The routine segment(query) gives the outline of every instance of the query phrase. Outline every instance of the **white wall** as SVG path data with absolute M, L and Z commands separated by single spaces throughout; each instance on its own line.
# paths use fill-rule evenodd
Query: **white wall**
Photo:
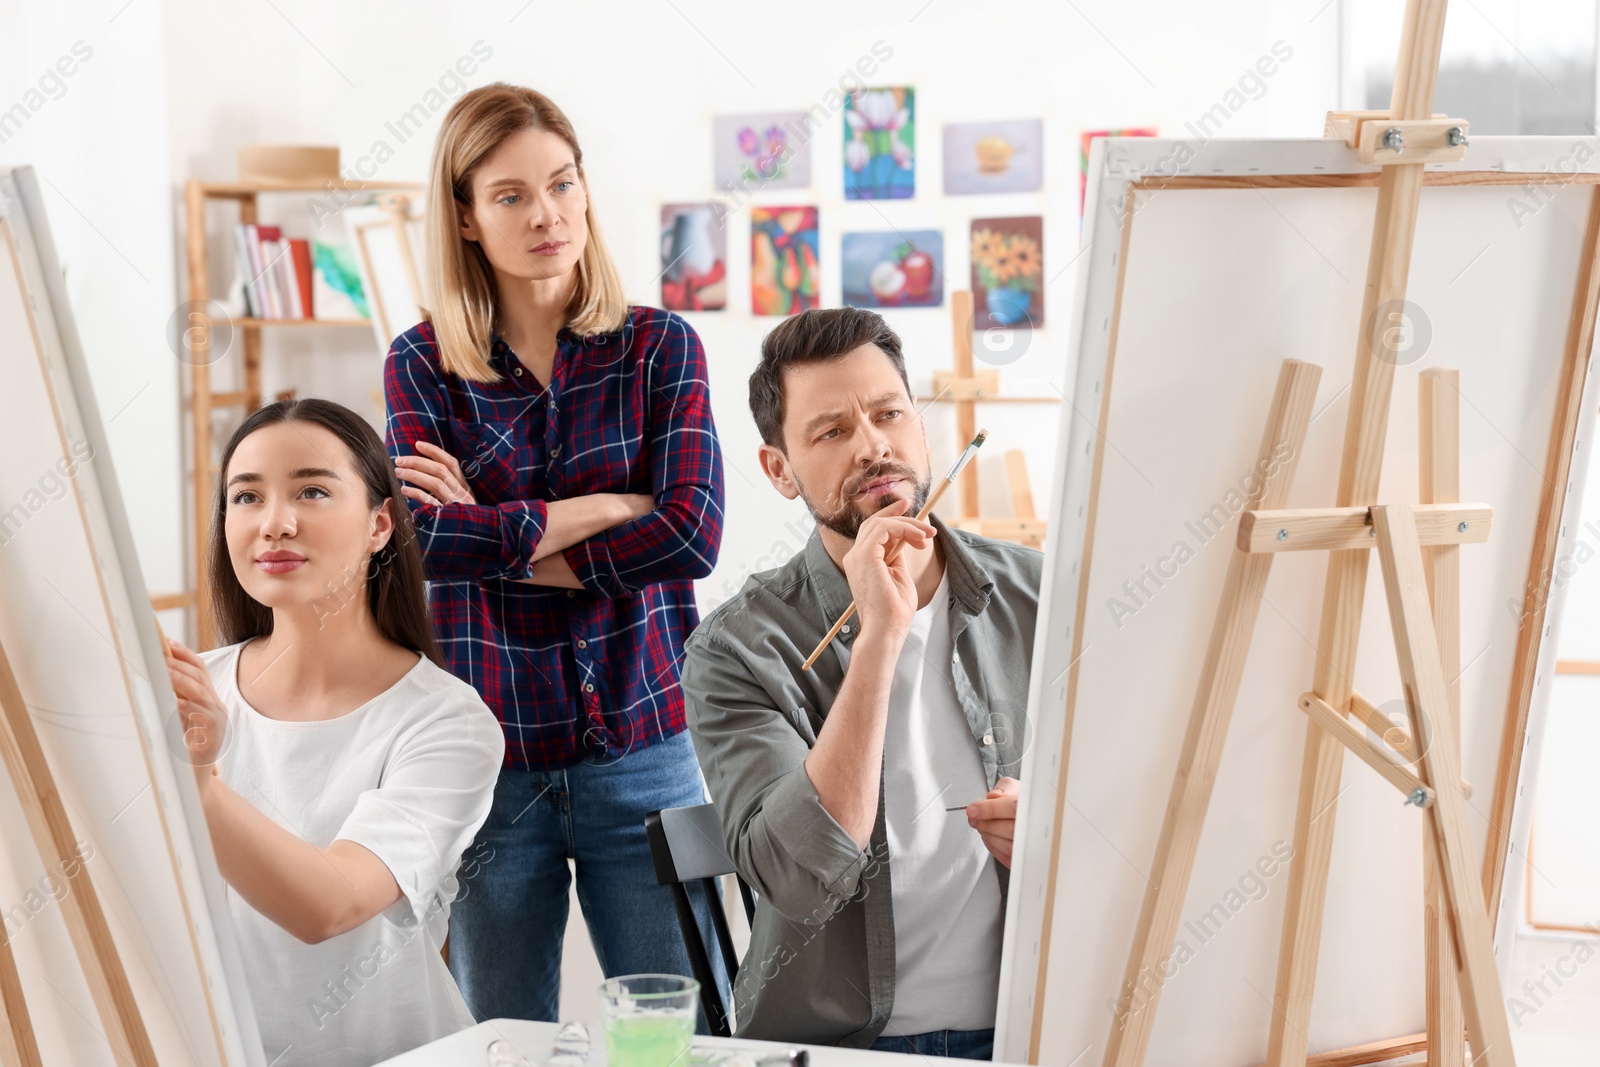
M 182 181 L 235 178 L 238 146 L 261 143 L 339 144 L 347 166 L 384 145 L 394 156 L 375 170 L 378 179 L 421 180 L 443 107 L 425 132 L 402 142 L 384 125 L 419 101 L 478 40 L 493 50 L 468 84 L 505 80 L 539 87 L 566 109 L 584 144 L 593 195 L 632 298 L 657 303 L 659 205 L 711 197 L 710 123 L 716 113 L 809 108 L 880 39 L 893 50 L 874 82 L 917 88 L 917 197 L 906 202 L 844 202 L 838 118 L 813 140 L 813 189 L 759 192 L 755 202 L 820 205 L 824 307 L 839 303 L 839 239 L 843 231 L 934 226 L 945 231 L 947 289 L 967 286 L 967 223 L 973 216 L 1041 213 L 1045 217 L 1046 323 L 1001 376 L 1006 392 L 1057 397 L 1072 379 L 1064 354 L 1077 247 L 1078 141 L 1080 129 L 1153 125 L 1176 136 L 1226 96 L 1278 39 L 1295 53 L 1225 124 L 1225 137 L 1319 135 L 1324 110 L 1340 105 L 1338 28 L 1343 0 L 1244 1 L 1199 5 L 1183 0 L 984 3 L 914 0 L 866 4 L 828 0 L 786 10 L 721 0 L 554 5 L 520 0 L 466 5 L 288 0 L 242 5 L 176 0 L 35 5 L 0 0 L 0 108 L 8 107 L 80 38 L 94 54 L 0 149 L 0 163 L 34 163 L 52 190 L 51 217 L 105 417 L 151 589 L 175 590 L 186 572 L 178 366 L 163 331 L 183 291 Z M 735 211 L 729 230 L 730 310 L 690 316 L 710 355 L 715 410 L 727 460 L 728 516 L 719 568 L 699 589 L 706 608 L 736 591 L 744 576 L 796 552 L 809 532 L 803 508 L 782 501 L 760 474 L 744 388 L 770 320 L 748 314 L 748 212 Z M 944 122 L 1043 116 L 1047 154 L 1043 192 L 991 198 L 941 196 L 939 134 Z M 380 361 L 367 332 L 298 330 L 267 335 L 264 385 L 331 396 L 375 415 Z M 980 463 L 985 512 L 1009 514 L 1000 454 L 1024 447 L 1040 513 L 1049 503 L 1059 405 L 981 409 L 978 421 L 994 431 Z M 905 341 L 914 389 L 950 363 L 948 308 L 887 312 Z M 264 200 L 263 219 L 319 238 L 304 197 Z M 954 458 L 953 416 L 948 408 L 928 413 L 936 471 Z M 592 1015 L 592 959 L 569 971 L 568 1015 Z M 227 284 L 228 245 L 213 241 L 214 292 Z M 237 214 L 225 205 L 212 208 L 212 230 L 222 236 Z
M 164 340 L 166 322 L 174 307 L 174 201 L 178 193 L 166 154 L 169 108 L 164 82 L 164 12 L 159 4 L 77 6 L 0 2 L 0 165 L 33 164 L 46 192 L 51 225 L 114 456 L 147 584 L 156 589 L 176 589 L 182 578 L 180 551 L 187 525 L 173 499 L 180 483 L 179 366 Z
M 811 106 L 879 39 L 893 49 L 878 82 L 918 88 L 918 197 L 907 202 L 843 202 L 838 119 L 813 140 L 813 189 L 758 192 L 756 202 L 820 205 L 825 305 L 839 302 L 838 238 L 846 229 L 943 228 L 949 285 L 965 287 L 967 222 L 976 215 L 1042 213 L 1046 220 L 1046 324 L 1002 376 L 1006 391 L 1055 397 L 1068 380 L 1063 352 L 1076 249 L 1079 129 L 1152 124 L 1176 134 L 1219 101 L 1275 39 L 1289 43 L 1295 54 L 1225 126 L 1226 136 L 1315 134 L 1336 94 L 1337 3 L 1196 5 L 1168 2 L 1141 5 L 1020 3 L 999 7 L 942 0 L 876 4 L 819 3 L 776 23 L 735 2 L 444 5 L 316 4 L 221 5 L 183 0 L 140 0 L 121 12 L 54 5 L 15 12 L 0 77 L 0 102 L 18 100 L 30 78 L 81 38 L 96 49 L 59 99 L 42 108 L 0 151 L 0 162 L 34 162 L 57 188 L 52 219 L 73 279 L 72 293 L 108 416 L 149 383 L 111 428 L 152 588 L 172 590 L 185 571 L 177 365 L 161 332 L 182 293 L 181 181 L 234 178 L 238 146 L 255 143 L 339 144 L 349 166 L 383 143 L 394 153 L 375 175 L 402 181 L 422 178 L 442 107 L 428 130 L 402 143 L 385 125 L 419 100 L 480 39 L 493 53 L 469 81 L 514 80 L 548 91 L 568 112 L 583 139 L 595 198 L 633 298 L 657 303 L 657 222 L 660 203 L 711 196 L 710 125 L 715 113 Z M 732 307 L 692 317 L 712 360 L 716 411 L 727 457 L 729 509 L 721 566 L 700 588 L 707 607 L 733 592 L 749 569 L 773 564 L 804 542 L 804 510 L 775 496 L 757 467 L 743 386 L 770 321 L 748 314 L 748 212 L 736 210 L 728 233 Z M 1046 120 L 1046 187 L 1040 194 L 943 198 L 939 193 L 939 135 L 943 122 L 1038 115 Z M 378 360 L 361 331 L 299 330 L 267 334 L 265 385 L 330 395 L 375 414 Z M 983 409 L 978 418 L 995 432 L 981 465 L 985 512 L 1009 514 L 1000 457 L 1005 448 L 1026 447 L 1040 511 L 1048 501 L 1057 405 Z M 948 308 L 891 312 L 918 389 L 950 361 Z M 318 237 L 304 197 L 264 200 L 263 217 Z M 953 459 L 953 415 L 944 407 L 928 414 L 936 466 Z M 213 292 L 227 284 L 227 245 L 213 241 Z M 227 204 L 211 207 L 212 230 L 222 237 L 237 214 Z

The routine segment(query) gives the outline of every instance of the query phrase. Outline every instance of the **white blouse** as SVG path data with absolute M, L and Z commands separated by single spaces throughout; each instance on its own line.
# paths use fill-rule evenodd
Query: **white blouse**
M 441 956 L 460 859 L 488 814 L 504 752 L 503 730 L 475 689 L 424 657 L 392 687 L 351 712 L 329 720 L 304 722 L 269 719 L 245 703 L 237 683 L 239 643 L 202 654 L 229 718 L 218 770 L 225 782 L 276 823 L 321 849 L 338 838 L 362 845 L 386 863 L 402 890 L 402 898 L 360 926 L 315 945 L 307 945 L 262 915 L 228 887 L 228 904 L 246 968 L 267 1061 L 275 1066 L 364 1067 L 475 1024 Z

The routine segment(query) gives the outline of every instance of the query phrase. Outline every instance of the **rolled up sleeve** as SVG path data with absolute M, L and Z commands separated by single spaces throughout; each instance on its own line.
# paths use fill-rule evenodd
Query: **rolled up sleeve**
M 459 580 L 493 578 L 518 579 L 528 577 L 547 522 L 547 503 L 538 499 L 489 505 L 456 503 L 428 506 L 411 501 L 413 521 L 430 580 Z
M 803 764 L 811 748 L 774 697 L 761 686 L 733 646 L 701 630 L 686 641 L 682 683 L 691 735 L 709 788 L 723 822 L 727 851 L 741 874 L 779 913 L 796 920 L 833 909 L 856 893 L 870 857 L 824 808 Z

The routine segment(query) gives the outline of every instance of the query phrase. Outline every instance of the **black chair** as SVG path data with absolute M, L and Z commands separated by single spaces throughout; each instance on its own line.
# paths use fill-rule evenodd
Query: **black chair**
M 664 810 L 647 814 L 645 825 L 658 883 L 672 889 L 679 923 L 695 979 L 700 983 L 707 1024 L 715 1036 L 732 1036 L 727 1006 L 723 1003 L 710 960 L 705 931 L 700 930 L 689 896 L 688 883 L 698 882 L 707 899 L 714 929 L 731 986 L 739 965 L 715 880 L 725 874 L 738 874 L 723 845 L 723 831 L 715 805 L 709 804 Z M 738 882 L 747 918 L 753 922 L 755 901 L 749 886 L 739 877 Z

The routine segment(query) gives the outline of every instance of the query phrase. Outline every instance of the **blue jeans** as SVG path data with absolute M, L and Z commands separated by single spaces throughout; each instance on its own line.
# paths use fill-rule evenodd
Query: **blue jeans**
M 461 890 L 450 914 L 448 966 L 477 1021 L 506 1018 L 558 1021 L 563 938 L 569 911 L 570 859 L 575 861 L 578 896 L 600 967 L 607 977 L 641 973 L 692 974 L 670 889 L 657 883 L 643 824 L 649 811 L 705 803 L 699 767 L 687 731 L 615 759 L 602 757 L 553 771 L 501 770 L 490 813 L 460 867 Z M 726 978 L 703 893 L 690 891 L 725 1004 L 729 1004 Z
M 870 1048 L 875 1051 L 910 1053 L 987 1061 L 992 1059 L 994 1033 L 993 1029 L 970 1031 L 938 1031 L 915 1035 L 878 1038 Z

